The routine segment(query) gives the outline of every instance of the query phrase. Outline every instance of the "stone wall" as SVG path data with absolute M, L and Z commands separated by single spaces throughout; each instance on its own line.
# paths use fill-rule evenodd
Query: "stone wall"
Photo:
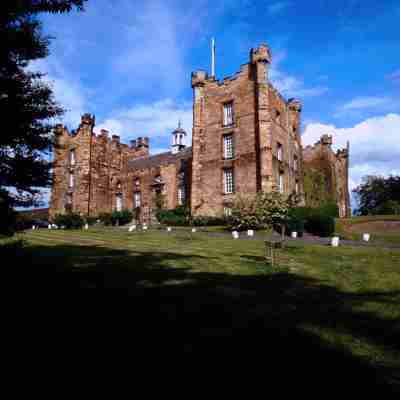
M 273 87 L 268 80 L 268 69 L 272 59 L 268 46 L 262 45 L 257 49 L 251 49 L 249 63 L 241 66 L 240 71 L 233 76 L 220 81 L 208 76 L 203 70 L 192 73 L 193 100 L 193 152 L 191 210 L 193 215 L 222 215 L 225 207 L 231 207 L 235 193 L 255 193 L 259 191 L 269 191 L 276 186 L 280 170 L 284 178 L 283 192 L 289 194 L 298 189 L 300 196 L 302 191 L 301 139 L 299 133 L 301 105 L 298 101 L 292 100 L 286 102 Z M 234 194 L 224 194 L 223 181 L 223 170 L 233 167 L 235 192 Z M 226 160 L 223 154 L 223 136 L 232 133 L 234 144 L 234 158 Z M 223 127 L 223 109 L 225 103 L 233 103 L 233 125 Z M 281 161 L 277 160 L 277 143 L 282 144 L 283 156 Z M 298 158 L 297 171 L 294 171 L 294 156 Z
M 116 206 L 115 198 L 118 191 L 124 192 L 127 186 L 127 160 L 148 156 L 148 138 L 140 138 L 130 146 L 120 143 L 119 137 L 115 135 L 110 139 L 107 131 L 103 130 L 99 135 L 94 134 L 93 130 L 95 123 L 94 115 L 86 114 L 82 116 L 80 127 L 75 131 L 70 133 L 66 128 L 61 125 L 56 126 L 56 142 L 54 148 L 54 161 L 53 184 L 49 214 L 51 219 L 58 213 L 65 213 L 69 207 L 73 211 L 82 215 L 96 216 L 101 213 L 114 211 Z M 74 152 L 75 163 L 71 163 L 71 151 Z M 123 208 L 129 204 L 126 197 L 123 201 Z M 71 187 L 70 175 L 73 174 L 73 184 Z M 71 200 L 71 206 L 67 205 Z
M 328 135 L 323 135 L 319 141 L 313 146 L 308 146 L 303 149 L 304 171 L 304 178 L 305 196 L 306 206 L 315 207 L 328 202 L 334 202 L 338 205 L 339 211 L 339 216 L 343 218 L 351 216 L 350 198 L 349 194 L 348 185 L 349 151 L 349 145 L 344 149 L 339 150 L 335 153 L 332 149 L 332 136 Z

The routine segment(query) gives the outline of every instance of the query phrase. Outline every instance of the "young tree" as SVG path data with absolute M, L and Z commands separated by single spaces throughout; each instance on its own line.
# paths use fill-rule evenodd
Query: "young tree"
M 283 225 L 287 218 L 290 206 L 290 200 L 277 191 L 273 191 L 268 193 L 260 193 L 244 195 L 239 195 L 235 198 L 232 210 L 232 217 L 233 227 L 240 230 L 252 229 L 269 228 L 275 225 Z
M 55 101 L 51 88 L 41 80 L 43 74 L 29 72 L 26 68 L 30 61 L 47 57 L 50 37 L 43 35 L 41 22 L 37 18 L 39 13 L 61 13 L 68 12 L 73 9 L 82 10 L 85 0 L 13 0 L 0 2 L 0 109 L 2 113 L 2 133 L 0 137 L 0 198 L 12 207 L 17 206 L 31 206 L 37 203 L 38 188 L 48 186 L 50 182 L 50 163 L 46 160 L 46 156 L 51 150 L 53 125 L 52 118 L 62 115 L 63 109 Z

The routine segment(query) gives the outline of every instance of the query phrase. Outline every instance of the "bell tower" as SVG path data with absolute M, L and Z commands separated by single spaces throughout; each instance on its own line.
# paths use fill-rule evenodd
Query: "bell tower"
M 185 131 L 181 127 L 181 123 L 179 120 L 178 127 L 172 133 L 173 138 L 172 139 L 172 144 L 171 148 L 172 154 L 176 154 L 181 151 L 186 147 L 185 144 L 185 138 L 187 135 Z

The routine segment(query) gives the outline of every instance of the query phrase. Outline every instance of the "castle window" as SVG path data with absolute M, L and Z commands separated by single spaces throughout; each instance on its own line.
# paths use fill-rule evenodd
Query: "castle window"
M 140 187 L 140 180 L 141 179 L 137 178 L 134 180 L 134 184 L 136 188 Z
M 224 207 L 224 216 L 226 217 L 230 217 L 232 214 L 232 209 L 229 207 Z
M 224 193 L 226 194 L 230 194 L 234 192 L 234 178 L 233 169 L 231 168 L 227 169 L 224 169 L 223 171 L 223 175 Z
M 141 193 L 139 192 L 135 192 L 134 195 L 134 204 L 135 208 L 140 208 L 141 206 Z
M 223 126 L 228 126 L 233 125 L 233 102 L 228 102 L 230 103 L 225 103 L 223 106 Z
M 122 211 L 122 194 L 116 194 L 116 211 Z
M 280 193 L 283 193 L 284 191 L 284 173 L 282 172 L 279 173 L 278 182 L 278 188 Z
M 297 171 L 298 169 L 298 159 L 296 155 L 295 154 L 293 161 L 293 167 L 294 171 Z
M 181 185 L 178 189 L 178 206 L 179 204 L 181 206 L 185 204 L 186 197 L 185 188 L 182 186 Z
M 283 148 L 282 144 L 278 143 L 277 144 L 277 158 L 279 161 L 283 161 Z
M 75 160 L 76 162 L 75 155 L 75 151 L 74 149 L 70 151 L 69 156 L 69 163 L 71 167 L 75 165 Z
M 299 182 L 300 181 L 296 180 L 295 185 L 295 193 L 298 194 L 299 192 Z
M 233 137 L 232 133 L 228 135 L 224 135 L 223 138 L 223 154 L 225 159 L 230 159 L 234 157 Z
M 71 172 L 69 175 L 69 188 L 73 188 L 74 186 L 74 174 Z

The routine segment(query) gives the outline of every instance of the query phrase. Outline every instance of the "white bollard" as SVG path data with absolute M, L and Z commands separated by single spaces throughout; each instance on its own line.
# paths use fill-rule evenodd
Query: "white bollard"
M 85 230 L 88 230 L 89 228 L 89 226 L 86 222 L 85 226 Z
M 148 227 L 145 223 L 142 228 L 143 230 L 147 230 L 148 228 Z
M 48 224 L 48 229 L 52 229 L 52 225 L 50 224 Z
M 335 236 L 336 237 L 332 237 L 331 240 L 331 246 L 334 247 L 338 247 L 339 245 L 339 237 Z
M 362 241 L 368 242 L 370 239 L 370 234 L 368 233 L 364 233 L 362 239 L 364 240 Z
M 136 225 L 131 225 L 129 228 L 129 232 L 133 232 L 132 231 L 136 230 Z
M 297 238 L 297 233 L 298 232 L 294 231 L 292 232 L 291 233 L 291 237 L 293 238 Z
M 238 239 L 239 237 L 239 233 L 237 231 L 233 231 L 232 234 L 233 239 Z
M 172 228 L 171 227 L 167 227 L 167 232 L 171 232 L 172 230 Z
M 196 228 L 192 228 L 192 233 L 196 233 L 197 229 L 196 231 Z
M 35 228 L 35 225 L 32 225 L 32 230 L 35 230 L 36 226 Z
M 254 236 L 254 230 L 248 230 L 247 232 L 247 236 L 252 237 Z

